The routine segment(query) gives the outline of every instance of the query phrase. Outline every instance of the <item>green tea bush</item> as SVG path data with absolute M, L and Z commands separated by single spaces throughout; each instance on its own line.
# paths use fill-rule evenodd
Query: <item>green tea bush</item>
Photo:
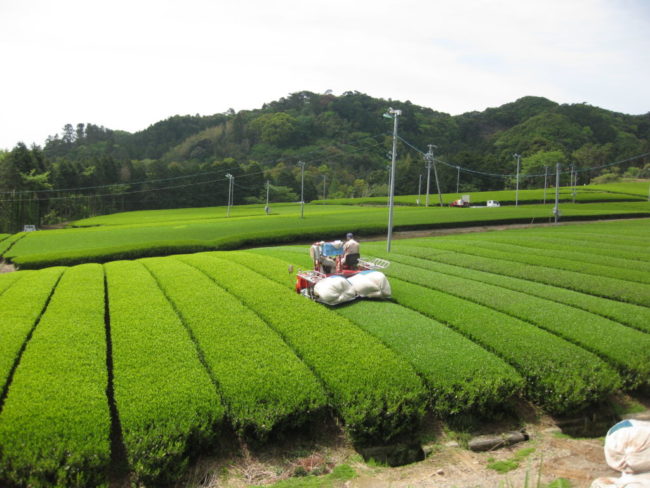
M 30 273 L 30 271 L 26 271 L 21 273 L 16 272 L 8 273 L 4 273 L 0 274 L 0 295 L 14 283 L 14 282 Z
M 525 279 L 530 281 L 543 283 L 593 295 L 631 303 L 644 306 L 650 305 L 650 289 L 648 285 L 602 276 L 594 277 L 583 273 L 555 268 L 540 264 L 534 265 L 518 261 L 516 255 L 500 253 L 496 255 L 490 255 L 486 252 L 475 249 L 468 245 L 460 248 L 449 243 L 441 245 L 437 242 L 430 244 L 439 249 L 446 249 L 449 253 L 441 253 L 434 259 L 450 264 L 475 266 L 484 271 L 492 272 Z
M 486 266 L 482 258 L 476 258 L 469 256 L 450 253 L 441 254 L 439 250 L 430 250 L 424 247 L 405 245 L 400 243 L 390 255 L 392 260 L 400 262 L 400 255 L 405 255 L 427 259 L 435 262 L 435 271 L 442 273 L 475 280 L 572 306 L 613 320 L 622 324 L 630 326 L 646 332 L 650 332 L 650 308 L 617 301 L 577 292 L 567 289 L 498 274 L 497 271 L 507 271 L 513 268 L 506 262 L 499 269 L 497 260 L 493 262 L 491 266 Z M 492 272 L 480 271 L 482 267 L 489 268 Z M 374 254 L 381 254 L 382 250 L 376 249 Z M 453 265 L 443 263 L 450 261 L 458 263 Z
M 104 319 L 104 274 L 101 265 L 88 264 L 66 270 L 26 348 L 14 376 L 0 419 L 0 477 L 18 485 L 41 486 L 98 486 L 106 483 L 106 473 L 110 457 L 110 431 L 111 421 L 106 393 L 107 378 L 106 359 L 106 335 Z
M 170 258 L 149 258 L 140 261 L 150 270 L 194 337 L 205 363 L 209 368 L 216 382 L 227 409 L 227 413 L 237 431 L 262 441 L 274 428 L 299 425 L 325 407 L 326 398 L 321 385 L 306 366 L 268 325 L 256 314 L 198 270 L 180 261 Z
M 139 482 L 155 486 L 174 480 L 186 467 L 190 454 L 214 443 L 216 432 L 224 417 L 224 408 L 214 385 L 200 360 L 195 346 L 187 330 L 147 269 L 138 262 L 114 262 L 104 265 L 107 279 L 114 380 L 114 395 L 129 463 Z
M 547 330 L 601 356 L 617 367 L 624 378 L 628 387 L 632 388 L 646 384 L 650 386 L 650 335 L 644 333 L 597 315 L 572 307 L 518 292 L 464 278 L 447 275 L 435 271 L 436 264 L 423 259 L 402 257 L 400 264 L 391 266 L 389 274 L 404 280 L 438 290 L 485 306 L 505 313 Z
M 432 408 L 442 416 L 472 411 L 486 411 L 496 406 L 500 406 L 519 394 L 523 386 L 523 380 L 511 366 L 451 329 L 423 315 L 388 301 L 360 301 L 349 307 L 339 307 L 334 310 L 380 340 L 405 360 L 409 362 L 425 381 L 429 391 L 429 397 Z M 261 252 L 268 257 L 263 263 L 257 258 L 251 259 L 251 253 L 240 252 L 229 254 L 230 259 L 245 265 L 256 266 L 254 270 L 282 284 L 292 287 L 293 283 L 285 279 L 285 271 L 289 263 L 308 266 L 312 260 L 304 253 L 298 254 L 269 247 Z
M 50 268 L 36 273 L 30 273 L 21 277 L 0 296 L 0 331 L 2 331 L 2 339 L 0 343 L 0 393 L 6 389 L 9 376 L 18 358 L 43 311 L 63 271 L 63 268 Z
M 555 250 L 539 249 L 531 250 L 525 247 L 502 242 L 498 243 L 475 239 L 470 242 L 445 240 L 449 248 L 456 249 L 460 252 L 513 261 L 528 264 L 573 271 L 589 275 L 594 275 L 600 277 L 609 277 L 634 282 L 642 283 L 643 289 L 650 293 L 650 273 L 642 268 L 645 263 L 639 263 L 635 268 L 635 263 L 602 256 L 591 256 L 580 253 L 563 252 Z
M 467 337 L 493 352 L 508 362 L 526 379 L 525 392 L 527 397 L 551 413 L 563 413 L 578 409 L 599 400 L 620 386 L 620 378 L 610 366 L 596 356 L 550 333 L 517 319 L 483 306 L 448 294 L 391 277 L 393 295 L 400 304 L 416 310 L 452 327 Z
M 319 378 L 330 395 L 331 404 L 343 419 L 347 431 L 355 442 L 363 444 L 390 441 L 400 434 L 414 431 L 423 416 L 426 401 L 424 386 L 412 368 L 378 341 L 347 320 L 322 306 L 305 299 L 286 288 L 240 265 L 209 255 L 192 255 L 178 258 L 206 273 L 229 292 L 237 297 L 279 333 L 285 341 Z

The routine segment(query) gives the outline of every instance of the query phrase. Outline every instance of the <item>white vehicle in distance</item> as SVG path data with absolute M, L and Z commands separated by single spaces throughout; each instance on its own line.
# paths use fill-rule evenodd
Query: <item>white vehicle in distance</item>
M 492 200 L 488 200 L 487 203 L 486 207 L 500 207 L 500 203 L 498 201 Z

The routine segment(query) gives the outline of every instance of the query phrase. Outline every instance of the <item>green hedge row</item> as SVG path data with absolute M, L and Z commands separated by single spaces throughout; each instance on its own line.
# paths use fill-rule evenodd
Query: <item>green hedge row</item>
M 442 273 L 467 278 L 535 296 L 579 308 L 586 311 L 591 312 L 643 331 L 650 332 L 650 308 L 603 298 L 558 287 L 504 275 L 512 271 L 518 265 L 508 262 L 474 257 L 466 255 L 451 253 L 443 253 L 439 250 L 399 243 L 391 254 L 391 259 L 398 260 L 400 254 L 427 259 L 436 262 L 435 270 Z M 380 254 L 384 250 L 372 245 L 366 245 L 367 248 L 375 249 L 375 254 Z
M 496 263 L 497 267 L 503 269 L 504 264 L 508 266 L 509 270 L 504 270 L 502 274 L 523 278 L 531 281 L 544 283 L 598 296 L 645 306 L 650 306 L 650 286 L 646 285 L 604 276 L 597 277 L 579 272 L 550 267 L 543 264 L 544 259 L 540 258 L 540 264 L 523 263 L 517 255 L 483 250 L 469 245 L 456 245 L 448 242 L 442 244 L 438 241 L 432 241 L 421 245 L 449 251 L 448 254 L 439 254 L 440 259 L 453 264 L 474 261 L 478 258 L 485 263 Z
M 196 348 L 187 330 L 147 269 L 139 262 L 113 262 L 105 265 L 107 281 L 114 382 L 114 395 L 129 463 L 139 483 L 155 486 L 173 480 L 185 469 L 192 450 L 202 448 L 214 442 L 215 431 L 222 422 L 224 415 L 224 408 L 207 371 L 199 359 Z
M 620 377 L 609 365 L 594 355 L 552 334 L 522 321 L 486 307 L 433 289 L 417 285 L 392 277 L 390 281 L 394 295 L 399 303 L 452 327 L 510 363 L 526 380 L 525 395 L 551 413 L 568 413 L 600 400 L 620 386 Z
M 324 408 L 327 401 L 320 383 L 277 334 L 253 312 L 200 271 L 180 261 L 170 258 L 149 258 L 141 261 L 152 273 L 195 338 L 203 359 L 217 383 L 229 416 L 238 432 L 262 440 L 274 429 L 303 423 L 316 412 Z
M 423 384 L 411 367 L 378 341 L 347 320 L 322 306 L 305 299 L 286 288 L 238 264 L 209 255 L 192 255 L 179 258 L 203 271 L 255 312 L 281 335 L 287 343 L 321 380 L 329 394 L 332 405 L 344 421 L 347 431 L 355 442 L 365 444 L 390 441 L 400 434 L 416 430 L 424 413 L 426 398 Z M 264 265 L 264 257 L 253 256 L 259 260 L 255 267 Z
M 485 241 L 504 243 L 520 247 L 520 252 L 526 252 L 541 253 L 580 261 L 636 270 L 643 270 L 650 271 L 650 257 L 647 252 L 640 251 L 636 253 L 622 252 L 612 246 L 600 249 L 591 247 L 588 241 L 573 242 L 567 245 L 565 240 L 560 240 L 553 236 L 543 237 L 538 234 L 527 236 L 523 235 L 519 236 L 511 235 L 502 236 L 498 234 L 489 233 L 484 236 Z
M 431 246 L 436 248 L 465 254 L 530 265 L 535 267 L 535 281 L 538 274 L 537 270 L 541 268 L 551 271 L 551 274 L 563 275 L 567 273 L 574 275 L 574 279 L 580 282 L 597 282 L 597 289 L 607 291 L 596 294 L 646 306 L 650 306 L 650 284 L 636 282 L 625 279 L 626 275 L 630 274 L 628 270 L 624 270 L 584 263 L 579 263 L 510 250 L 511 251 L 488 249 L 489 243 L 446 239 L 431 240 Z M 594 276 L 598 277 L 597 281 Z
M 0 476 L 15 484 L 36 487 L 57 486 L 76 487 L 105 485 L 107 469 L 110 457 L 110 431 L 111 421 L 106 393 L 107 380 L 106 357 L 106 335 L 104 319 L 104 274 L 101 265 L 90 264 L 66 270 L 57 286 L 52 298 L 22 356 L 11 385 L 0 419 Z
M 21 232 L 13 234 L 0 241 L 0 256 L 3 256 L 6 251 L 17 241 L 21 239 L 27 235 L 26 233 Z
M 380 340 L 405 360 L 409 362 L 425 381 L 429 391 L 429 400 L 432 408 L 441 415 L 448 415 L 471 411 L 486 411 L 496 406 L 500 406 L 510 398 L 517 396 L 523 387 L 523 379 L 511 366 L 451 329 L 423 315 L 388 301 L 357 301 L 353 306 L 338 307 L 334 310 Z M 285 279 L 288 263 L 309 267 L 311 260 L 304 252 L 300 254 L 276 248 L 266 248 L 259 253 L 276 259 L 267 259 L 261 267 L 258 259 L 251 261 L 249 253 L 238 252 L 228 255 L 234 261 L 251 265 L 256 264 L 255 271 L 292 288 L 293 284 Z
M 7 289 L 11 286 L 19 279 L 27 275 L 31 271 L 26 271 L 22 273 L 14 273 L 16 272 L 8 273 L 4 273 L 0 274 L 0 295 Z
M 69 265 L 84 262 L 103 262 L 118 259 L 127 259 L 211 250 L 227 250 L 250 246 L 284 243 L 299 240 L 342 238 L 345 232 L 351 231 L 363 235 L 384 233 L 386 228 L 385 209 L 364 207 L 343 211 L 338 207 L 324 211 L 317 206 L 307 207 L 305 219 L 300 219 L 297 214 L 194 221 L 186 224 L 177 222 L 155 225 L 134 225 L 97 228 L 65 229 L 30 233 L 5 255 L 22 268 L 40 268 L 57 264 Z M 526 206 L 489 209 L 420 208 L 404 207 L 395 209 L 395 230 L 408 230 L 495 224 L 529 223 L 533 220 L 546 222 L 552 218 L 551 207 L 547 206 Z M 631 204 L 622 203 L 567 205 L 563 208 L 563 220 L 604 218 L 616 215 L 626 217 L 650 215 L 650 206 L 642 202 Z
M 42 313 L 63 271 L 63 268 L 52 268 L 36 273 L 30 273 L 21 277 L 0 296 L 0 329 L 1 333 L 0 348 L 0 393 L 6 389 L 9 376 L 19 355 Z
M 599 355 L 618 368 L 628 387 L 632 388 L 643 385 L 650 385 L 650 335 L 641 332 L 600 316 L 579 309 L 511 290 L 465 278 L 461 278 L 437 272 L 437 264 L 424 259 L 401 256 L 393 258 L 399 260 L 399 264 L 394 263 L 389 270 L 390 275 L 416 284 L 421 285 L 463 298 L 528 322 L 549 331 Z
M 536 249 L 532 250 L 526 247 L 511 243 L 489 241 L 475 239 L 470 241 L 456 240 L 444 240 L 451 243 L 451 248 L 457 249 L 461 252 L 467 252 L 470 248 L 472 253 L 490 257 L 503 258 L 527 264 L 537 265 L 578 272 L 594 276 L 615 278 L 621 280 L 643 283 L 647 286 L 650 282 L 650 273 L 643 269 L 644 263 L 640 263 L 608 257 L 562 251 L 543 249 Z M 645 289 L 650 293 L 650 286 Z

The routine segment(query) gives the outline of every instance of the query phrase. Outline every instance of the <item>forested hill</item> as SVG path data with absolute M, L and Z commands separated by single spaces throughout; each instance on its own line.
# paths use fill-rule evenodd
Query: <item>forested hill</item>
M 528 96 L 496 108 L 453 116 L 407 102 L 379 99 L 357 92 L 347 92 L 341 95 L 298 92 L 257 109 L 203 116 L 174 116 L 133 134 L 89 124 L 66 125 L 62 133 L 49 137 L 43 148 L 19 145 L 8 153 L 0 153 L 0 185 L 3 192 L 85 188 L 75 193 L 89 198 L 85 210 L 70 204 L 71 191 L 57 193 L 61 203 L 40 203 L 39 212 L 51 219 L 113 210 L 225 204 L 227 196 L 226 173 L 235 176 L 235 203 L 263 201 L 269 180 L 273 200 L 299 200 L 301 177 L 298 161 L 305 161 L 304 188 L 306 201 L 318 198 L 380 195 L 386 192 L 392 121 L 382 117 L 389 107 L 403 110 L 399 120 L 399 135 L 405 140 L 398 145 L 397 194 L 417 193 L 419 176 L 426 172 L 422 156 L 414 148 L 426 151 L 429 144 L 435 145 L 434 156 L 452 166 L 437 165 L 443 191 L 471 191 L 479 189 L 500 189 L 513 184 L 510 178 L 478 174 L 482 173 L 506 174 L 515 172 L 514 152 L 521 155 L 522 174 L 538 174 L 560 162 L 564 167 L 593 168 L 650 151 L 650 113 L 636 116 L 617 113 L 584 104 L 561 105 L 544 98 Z M 642 171 L 650 159 L 642 158 L 602 171 Z M 581 172 L 581 183 L 598 175 L 600 171 Z M 523 179 L 522 186 L 539 186 L 539 178 Z M 50 194 L 38 193 L 39 201 Z M 463 169 L 459 180 L 456 165 Z

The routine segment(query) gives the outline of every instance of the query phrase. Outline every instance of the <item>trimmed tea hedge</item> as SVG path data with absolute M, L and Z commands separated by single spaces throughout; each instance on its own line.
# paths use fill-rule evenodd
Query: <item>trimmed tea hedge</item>
M 510 398 L 517 396 L 523 387 L 523 380 L 512 367 L 451 329 L 421 314 L 387 301 L 359 301 L 352 306 L 335 308 L 335 311 L 380 340 L 413 366 L 426 382 L 432 408 L 442 415 L 471 411 L 485 411 L 495 406 L 500 406 Z M 293 283 L 287 283 L 285 272 L 289 263 L 307 266 L 312 262 L 308 256 L 272 249 L 262 266 L 258 257 L 251 258 L 251 253 L 239 252 L 229 254 L 229 258 L 244 265 L 255 266 L 255 271 L 292 288 Z
M 515 255 L 514 259 L 509 259 L 512 255 L 500 255 L 496 257 L 488 257 L 480 251 L 476 252 L 466 248 L 453 250 L 454 246 L 446 245 L 448 253 L 441 253 L 437 255 L 436 260 L 452 264 L 464 265 L 464 263 L 481 263 L 480 269 L 484 271 L 491 271 L 498 268 L 498 273 L 569 289 L 598 296 L 645 306 L 650 306 L 650 286 L 613 278 L 600 276 L 596 278 L 586 274 L 539 265 L 535 265 L 518 262 Z
M 620 378 L 610 366 L 596 356 L 543 330 L 522 321 L 486 307 L 431 289 L 391 277 L 392 292 L 400 304 L 416 310 L 452 327 L 509 362 L 526 379 L 525 394 L 530 399 L 552 413 L 566 413 L 600 400 L 620 386 Z
M 106 483 L 106 474 L 110 456 L 109 436 L 111 423 L 106 392 L 107 381 L 106 358 L 106 334 L 104 320 L 104 276 L 102 267 L 95 263 L 65 270 L 50 302 L 25 350 L 15 374 L 0 419 L 0 476 L 18 485 L 41 486 L 98 486 Z
M 107 281 L 114 378 L 114 396 L 121 424 L 128 460 L 139 481 L 147 485 L 158 485 L 173 480 L 185 469 L 190 453 L 214 442 L 216 429 L 223 421 L 224 410 L 214 385 L 198 356 L 196 348 L 188 332 L 148 271 L 140 262 L 113 262 L 105 265 Z
M 410 308 L 448 325 L 499 356 L 512 365 L 527 381 L 525 388 L 527 396 L 553 413 L 567 412 L 598 400 L 619 386 L 621 380 L 611 367 L 594 355 L 547 332 L 515 318 L 445 293 L 438 292 L 395 279 L 392 273 L 390 279 L 394 298 L 399 304 Z M 268 248 L 255 251 L 271 256 L 281 255 L 291 260 L 292 249 L 288 248 Z M 268 259 L 259 264 L 266 269 L 273 268 Z M 232 253 L 231 258 L 238 261 L 243 253 Z M 401 265 L 393 263 L 386 273 Z M 299 258 L 292 262 L 307 264 Z
M 29 273 L 33 273 L 30 271 L 26 271 L 19 273 L 15 272 L 9 273 L 4 273 L 0 274 L 0 295 L 7 289 L 11 286 L 19 279 L 25 276 Z
M 2 334 L 0 342 L 0 393 L 6 389 L 9 376 L 20 354 L 42 313 L 63 271 L 63 268 L 52 268 L 36 273 L 30 273 L 20 278 L 0 296 L 0 330 Z
M 405 255 L 427 259 L 436 262 L 435 270 L 442 273 L 475 280 L 572 306 L 613 320 L 646 332 L 650 332 L 650 308 L 603 298 L 549 285 L 512 277 L 496 274 L 498 261 L 488 268 L 493 272 L 480 271 L 482 258 L 475 258 L 465 255 L 459 255 L 448 253 L 441 256 L 439 250 L 430 250 L 426 248 L 404 245 L 400 243 L 390 255 L 392 260 L 400 261 L 400 255 Z M 502 270 L 507 271 L 513 269 L 508 263 L 503 263 Z M 375 253 L 380 255 L 383 251 L 375 247 Z M 456 261 L 458 264 L 453 265 L 442 262 Z
M 510 260 L 524 263 L 580 272 L 586 274 L 642 283 L 646 284 L 646 288 L 649 292 L 650 274 L 643 269 L 644 263 L 637 263 L 604 256 L 591 256 L 587 254 L 554 250 L 540 249 L 532 250 L 528 248 L 509 243 L 487 241 L 474 239 L 470 242 L 462 241 L 453 241 L 452 249 L 457 249 L 461 252 L 474 253 L 484 256 Z
M 561 239 L 550 233 L 545 236 L 539 233 L 523 234 L 514 234 L 508 233 L 486 233 L 482 235 L 484 241 L 519 246 L 518 252 L 539 253 L 552 256 L 556 255 L 562 257 L 591 263 L 602 264 L 615 267 L 650 271 L 650 257 L 647 252 L 647 247 L 650 246 L 650 242 L 647 243 L 643 251 L 633 252 L 619 250 L 615 245 L 608 245 L 602 248 L 594 247 L 594 243 L 585 240 L 579 241 L 570 241 L 566 239 Z
M 206 273 L 229 292 L 236 296 L 278 332 L 320 379 L 331 396 L 332 405 L 344 421 L 348 432 L 355 442 L 365 444 L 389 441 L 402 433 L 413 431 L 419 424 L 425 409 L 425 390 L 421 381 L 410 366 L 379 342 L 350 322 L 322 306 L 309 301 L 280 285 L 240 265 L 209 255 L 192 255 L 178 258 Z
M 172 258 L 151 258 L 140 261 L 150 270 L 194 337 L 203 359 L 217 383 L 230 417 L 238 431 L 248 436 L 263 440 L 275 427 L 294 426 L 305 422 L 326 404 L 326 397 L 317 379 L 273 330 L 268 327 L 257 315 L 195 268 Z
M 510 290 L 464 278 L 460 278 L 436 272 L 436 264 L 426 260 L 401 256 L 399 264 L 392 265 L 389 274 L 398 278 L 464 298 L 531 323 L 552 332 L 601 356 L 617 367 L 626 381 L 628 387 L 633 388 L 645 384 L 650 386 L 650 335 L 624 326 L 605 318 L 578 309 Z

